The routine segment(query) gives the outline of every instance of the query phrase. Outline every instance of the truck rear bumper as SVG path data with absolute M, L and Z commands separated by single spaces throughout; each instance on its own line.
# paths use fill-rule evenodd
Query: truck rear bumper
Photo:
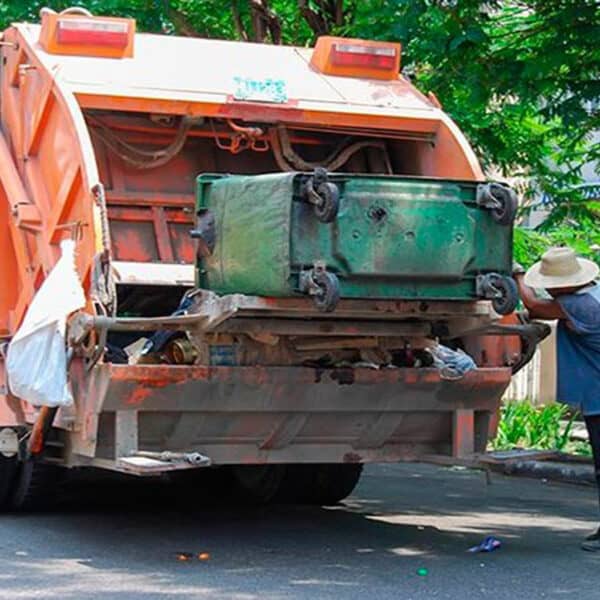
M 332 462 L 366 462 L 412 460 L 426 454 L 463 456 L 484 450 L 489 435 L 495 428 L 495 415 L 502 395 L 510 380 L 511 372 L 506 368 L 478 369 L 455 381 L 443 380 L 435 369 L 381 369 L 356 368 L 324 369 L 297 367 L 224 367 L 100 364 L 87 374 L 74 364 L 73 381 L 77 410 L 71 425 L 65 420 L 69 415 L 58 416 L 71 431 L 72 464 L 77 464 L 77 456 L 112 461 L 139 451 L 199 452 L 209 457 L 214 464 Z

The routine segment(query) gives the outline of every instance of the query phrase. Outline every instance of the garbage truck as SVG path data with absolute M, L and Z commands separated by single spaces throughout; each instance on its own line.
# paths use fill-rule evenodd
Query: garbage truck
M 56 471 L 96 468 L 143 476 L 200 475 L 208 470 L 225 472 L 246 497 L 265 502 L 284 497 L 296 502 L 335 503 L 353 491 L 365 463 L 414 460 L 456 460 L 483 452 L 495 429 L 498 406 L 512 374 L 529 360 L 541 336 L 540 328 L 516 316 L 517 292 L 510 275 L 516 196 L 505 184 L 486 180 L 472 148 L 434 96 L 421 94 L 400 72 L 400 44 L 323 36 L 310 48 L 136 33 L 135 20 L 93 15 L 80 7 L 58 13 L 43 8 L 39 24 L 17 23 L 4 30 L 0 43 L 0 324 L 0 510 L 14 510 L 45 503 L 57 481 Z M 440 349 L 473 361 L 474 368 L 458 371 L 438 357 Z

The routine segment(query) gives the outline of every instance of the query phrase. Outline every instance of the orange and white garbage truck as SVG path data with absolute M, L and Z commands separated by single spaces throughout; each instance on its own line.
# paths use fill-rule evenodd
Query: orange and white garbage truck
M 46 501 L 57 469 L 102 468 L 141 476 L 222 469 L 248 497 L 266 501 L 285 496 L 299 502 L 334 503 L 351 492 L 366 462 L 462 458 L 485 450 L 501 397 L 514 372 L 531 357 L 541 330 L 515 317 L 516 293 L 510 274 L 515 194 L 502 183 L 486 181 L 470 145 L 433 96 L 424 96 L 400 74 L 400 44 L 331 37 L 320 37 L 313 49 L 136 33 L 133 19 L 98 17 L 78 7 L 59 14 L 44 8 L 40 24 L 16 23 L 3 32 L 0 45 L 0 477 L 0 509 L 13 510 Z M 476 367 L 461 372 L 439 360 L 439 348 L 473 360 Z M 50 392 L 61 382 L 60 398 Z

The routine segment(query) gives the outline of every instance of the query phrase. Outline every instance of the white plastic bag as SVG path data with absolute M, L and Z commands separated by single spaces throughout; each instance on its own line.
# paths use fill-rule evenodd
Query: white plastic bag
M 73 400 L 67 381 L 67 360 L 65 340 L 66 320 L 69 314 L 85 306 L 85 296 L 76 270 L 74 261 L 75 243 L 71 240 L 66 240 L 61 243 L 61 257 L 35 295 L 22 324 L 10 343 L 8 349 L 6 367 L 11 393 L 37 406 L 66 406 L 72 404 Z

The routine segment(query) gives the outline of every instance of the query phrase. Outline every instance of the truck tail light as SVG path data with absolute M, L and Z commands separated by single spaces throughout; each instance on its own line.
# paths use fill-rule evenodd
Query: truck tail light
M 332 45 L 331 56 L 331 62 L 335 65 L 355 67 L 366 67 L 376 69 L 390 70 L 395 67 L 397 51 L 396 47 L 390 46 L 383 47 L 379 46 L 370 46 L 340 43 L 336 43 Z
M 122 49 L 126 47 L 128 43 L 129 33 L 129 26 L 128 22 L 118 21 L 112 21 L 97 19 L 58 19 L 56 33 L 56 39 L 59 44 L 73 44 L 89 46 L 103 46 Z
M 393 80 L 398 78 L 401 48 L 398 43 L 379 42 L 356 39 L 351 39 L 323 36 L 318 39 L 311 60 L 311 66 L 325 74 L 349 77 Z
M 42 47 L 47 53 L 56 54 L 116 58 L 132 57 L 136 24 L 134 19 L 110 17 L 95 17 L 83 9 L 81 11 L 57 13 L 49 9 L 42 9 L 42 24 L 39 40 Z

